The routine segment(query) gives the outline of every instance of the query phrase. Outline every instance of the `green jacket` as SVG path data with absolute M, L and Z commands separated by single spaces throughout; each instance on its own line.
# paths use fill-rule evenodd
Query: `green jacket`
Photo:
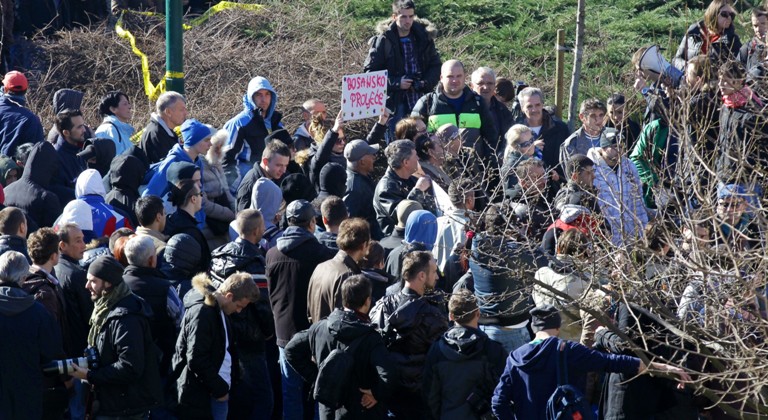
M 661 119 L 656 119 L 644 127 L 629 158 L 635 165 L 644 188 L 644 200 L 647 207 L 656 208 L 652 193 L 652 187 L 656 185 L 659 181 L 660 172 L 662 172 L 665 164 L 665 155 L 667 151 L 667 142 L 669 135 L 669 130 L 668 126 L 661 126 Z

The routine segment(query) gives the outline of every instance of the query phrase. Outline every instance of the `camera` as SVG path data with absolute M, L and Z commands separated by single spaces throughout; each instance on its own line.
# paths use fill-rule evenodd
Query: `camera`
M 98 361 L 99 359 L 98 350 L 94 347 L 89 347 L 84 350 L 84 356 L 79 358 L 56 360 L 50 362 L 42 366 L 43 373 L 50 376 L 59 375 L 70 375 L 73 371 L 71 364 L 75 364 L 81 367 L 91 369 L 97 369 L 99 365 Z
M 426 83 L 422 78 L 422 73 L 418 72 L 417 73 L 411 74 L 407 74 L 405 77 L 412 80 L 412 88 L 417 91 L 421 91 L 425 88 L 426 84 Z

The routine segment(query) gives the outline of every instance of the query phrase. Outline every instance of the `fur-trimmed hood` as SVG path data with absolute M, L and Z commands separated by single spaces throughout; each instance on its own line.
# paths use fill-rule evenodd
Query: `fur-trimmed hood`
M 199 273 L 192 278 L 192 285 L 195 291 L 197 291 L 202 297 L 203 304 L 212 307 L 218 305 L 214 294 L 216 288 L 209 276 L 205 273 Z M 185 298 L 185 307 L 192 306 L 187 303 Z M 194 294 L 188 294 L 188 296 L 194 296 Z
M 435 40 L 439 33 L 438 27 L 430 21 L 426 19 L 415 16 L 413 30 L 420 30 L 425 32 L 430 40 Z M 391 17 L 378 22 L 375 27 L 376 35 L 382 35 L 393 27 L 394 23 Z

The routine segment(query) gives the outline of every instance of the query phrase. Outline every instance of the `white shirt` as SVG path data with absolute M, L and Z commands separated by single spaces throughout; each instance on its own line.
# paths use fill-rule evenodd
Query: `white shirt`
M 231 386 L 231 379 L 232 359 L 229 350 L 230 344 L 228 335 L 227 330 L 225 314 L 221 310 L 220 313 L 222 321 L 224 326 L 225 338 L 225 356 L 219 371 L 218 374 L 227 384 Z

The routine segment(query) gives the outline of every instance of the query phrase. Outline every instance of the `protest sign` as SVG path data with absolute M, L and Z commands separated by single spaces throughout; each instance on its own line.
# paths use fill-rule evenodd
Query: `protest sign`
M 342 83 L 342 113 L 344 121 L 349 121 L 379 116 L 384 111 L 387 98 L 387 70 L 381 71 L 343 76 Z

